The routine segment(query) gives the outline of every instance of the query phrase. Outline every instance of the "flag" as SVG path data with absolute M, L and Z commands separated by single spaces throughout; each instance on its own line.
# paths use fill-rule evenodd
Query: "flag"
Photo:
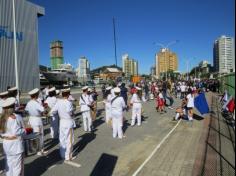
M 228 107 L 227 106 L 232 99 L 234 97 L 230 96 L 229 99 L 227 96 L 227 101 L 225 101 L 222 107 L 223 111 L 224 110 Z
M 204 114 L 209 113 L 209 107 L 204 93 L 200 93 L 194 100 L 194 105 L 199 112 L 203 115 Z
M 228 92 L 226 90 L 222 100 L 223 102 L 227 102 L 229 98 Z
M 227 105 L 228 111 L 232 113 L 234 112 L 235 108 L 235 102 L 234 98 L 232 98 Z

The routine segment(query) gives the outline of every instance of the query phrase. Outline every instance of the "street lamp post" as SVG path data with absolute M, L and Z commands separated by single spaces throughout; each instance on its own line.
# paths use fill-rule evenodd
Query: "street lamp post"
M 166 51 L 168 51 L 168 47 L 178 42 L 179 42 L 179 40 L 175 40 L 170 42 L 166 45 L 162 44 L 163 43 L 154 42 L 154 44 L 160 46 L 162 50 L 163 48 L 165 51 L 164 50 L 165 54 L 164 56 L 165 60 L 165 78 L 167 81 L 167 70 L 168 72 L 167 64 Z

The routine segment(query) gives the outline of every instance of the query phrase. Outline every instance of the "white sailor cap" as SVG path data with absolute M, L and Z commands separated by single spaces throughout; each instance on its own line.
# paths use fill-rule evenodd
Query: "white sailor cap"
M 17 90 L 17 87 L 12 87 L 7 90 L 9 91 L 13 91 Z
M 4 91 L 6 92 L 2 92 L 1 91 L 0 96 L 4 96 L 8 95 L 8 91 Z
M 113 88 L 110 86 L 105 89 L 107 90 L 111 90 Z
M 63 93 L 70 92 L 70 88 L 66 88 L 68 89 L 63 89 L 61 90 Z
M 139 87 L 134 87 L 138 90 L 141 90 L 141 88 Z
M 49 89 L 49 92 L 52 92 L 56 90 L 56 89 L 57 88 L 53 87 Z
M 88 89 L 88 86 L 84 86 L 83 88 L 82 86 L 82 90 L 84 90 Z
M 60 94 L 60 90 L 56 90 L 56 94 L 59 95 Z
M 119 87 L 115 87 L 114 90 L 115 93 L 120 93 L 121 89 Z
M 39 92 L 39 90 L 40 89 L 36 88 L 27 93 L 30 95 L 33 95 Z
M 16 100 L 14 97 L 9 97 L 11 98 L 8 98 L 3 102 L 2 107 L 4 108 L 14 105 Z

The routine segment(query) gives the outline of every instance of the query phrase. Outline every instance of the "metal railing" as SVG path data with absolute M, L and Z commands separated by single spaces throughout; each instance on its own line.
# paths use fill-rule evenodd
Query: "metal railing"
M 221 110 L 217 97 L 213 97 L 212 100 L 212 112 L 210 118 L 210 122 L 207 135 L 206 142 L 205 150 L 202 167 L 201 174 L 199 175 L 207 176 L 211 175 L 218 176 L 234 176 L 235 174 L 235 131 L 230 124 L 230 123 L 229 119 L 223 117 L 221 113 Z

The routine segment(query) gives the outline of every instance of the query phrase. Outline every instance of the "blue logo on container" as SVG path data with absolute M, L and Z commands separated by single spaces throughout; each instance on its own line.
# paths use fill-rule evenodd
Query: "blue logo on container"
M 0 39 L 3 38 L 10 39 L 14 39 L 14 32 L 9 30 L 8 27 L 9 26 L 0 26 Z M 16 32 L 16 39 L 21 42 L 22 40 L 23 42 L 23 32 Z

